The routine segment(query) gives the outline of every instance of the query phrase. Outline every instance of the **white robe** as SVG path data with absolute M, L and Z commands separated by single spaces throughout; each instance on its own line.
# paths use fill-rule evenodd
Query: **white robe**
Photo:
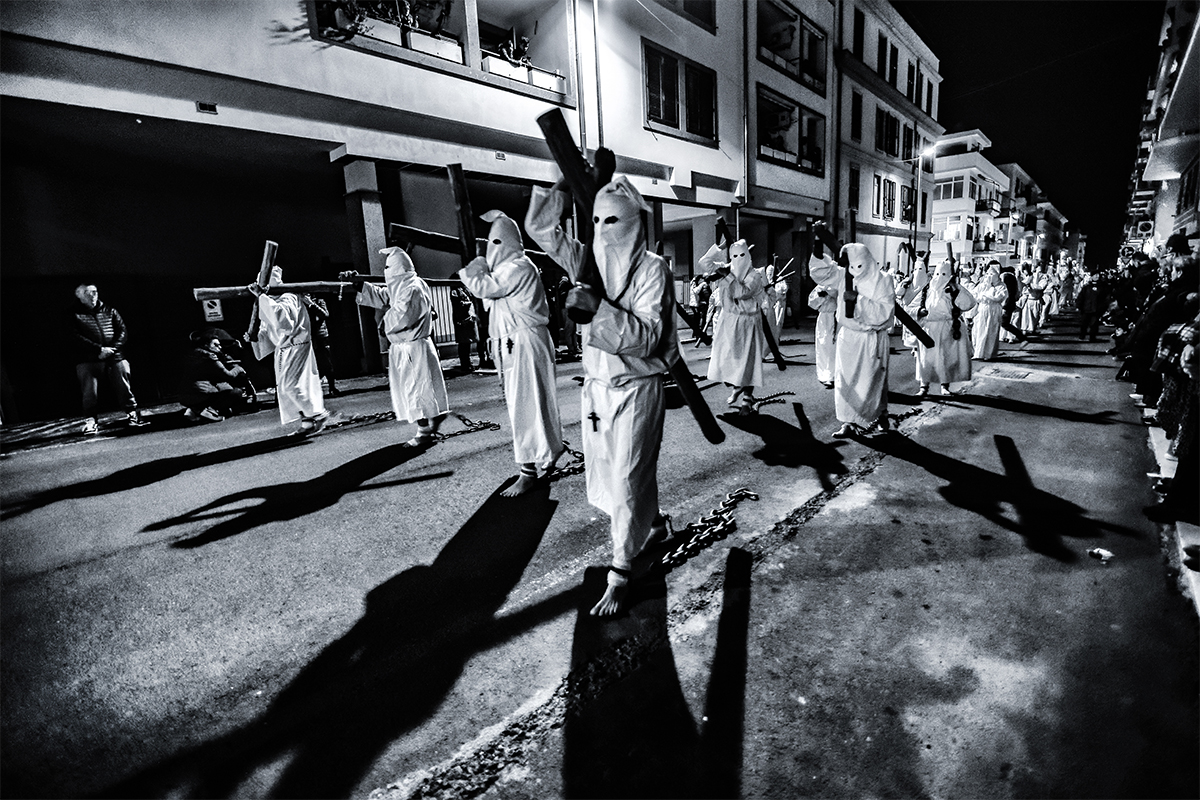
M 751 269 L 741 282 L 732 273 L 714 282 L 714 294 L 719 293 L 721 312 L 714 325 L 712 351 L 707 373 L 708 379 L 727 383 L 735 387 L 762 386 L 762 361 L 769 353 L 762 327 L 762 313 L 767 310 L 767 298 L 763 275 Z M 705 274 L 715 270 L 719 265 L 716 259 L 723 251 L 714 245 L 698 262 Z
M 933 383 L 942 384 L 971 380 L 971 343 L 966 319 L 960 319 L 959 339 L 953 337 L 953 320 L 951 300 L 944 287 L 931 282 L 925 301 L 927 316 L 919 319 L 920 294 L 906 309 L 936 343 L 932 349 L 918 342 L 916 362 L 916 380 L 924 386 Z M 960 287 L 954 303 L 962 312 L 975 306 L 975 300 L 968 290 Z
M 450 410 L 445 383 L 436 349 L 432 341 L 431 293 L 427 284 L 412 272 L 393 272 L 388 269 L 386 287 L 364 282 L 357 297 L 359 305 L 386 309 L 382 329 L 389 342 L 388 375 L 393 410 L 398 421 L 413 422 L 446 414 Z
M 997 355 L 1000 326 L 1003 316 L 1003 308 L 1008 292 L 1003 282 L 998 280 L 996 284 L 990 286 L 983 282 L 976 286 L 973 293 L 978 303 L 972 325 L 972 349 L 974 358 L 986 360 L 993 359 Z
M 836 357 L 836 336 L 837 292 L 835 288 L 817 285 L 810 294 L 808 301 L 809 306 L 818 312 L 815 328 L 815 348 L 816 374 L 819 381 L 823 383 L 834 383 L 834 368 Z
M 260 295 L 258 299 L 260 324 L 259 339 L 263 354 L 273 349 L 277 402 L 282 425 L 304 418 L 310 418 L 325 413 L 321 383 L 311 341 L 311 320 L 299 297 L 291 292 L 276 296 Z
M 498 368 L 501 372 L 513 438 L 515 461 L 519 464 L 547 464 L 563 450 L 562 435 L 555 380 L 554 347 L 548 328 L 549 309 L 541 279 L 534 264 L 523 254 L 503 261 L 489 270 L 484 259 L 476 259 L 459 274 L 470 294 L 490 302 L 489 331 Z
M 839 291 L 837 301 L 837 335 L 834 372 L 835 415 L 839 421 L 867 428 L 879 421 L 887 412 L 887 378 L 889 355 L 889 332 L 894 322 L 895 286 L 891 278 L 872 268 L 854 280 L 854 287 L 858 293 L 854 317 L 846 317 L 845 292 Z M 826 255 L 824 259 L 810 258 L 810 274 L 820 285 L 841 290 L 845 286 L 845 271 Z
M 645 545 L 658 512 L 657 466 L 665 411 L 662 376 L 678 355 L 674 313 L 673 279 L 664 258 L 642 250 L 631 264 L 601 266 L 602 278 L 610 293 L 620 291 L 619 306 L 604 300 L 592 322 L 583 326 L 582 364 L 585 378 L 581 404 L 583 443 L 586 461 L 588 502 L 610 516 L 615 568 L 628 570 Z M 567 236 L 558 223 L 567 198 L 562 192 L 535 186 L 525 221 L 525 232 L 575 280 L 584 260 L 584 244 Z

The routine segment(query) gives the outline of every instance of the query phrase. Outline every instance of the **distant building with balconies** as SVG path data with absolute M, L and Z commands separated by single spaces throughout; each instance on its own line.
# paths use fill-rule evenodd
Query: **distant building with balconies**
M 981 131 L 975 129 L 965 132 L 946 134 L 937 142 L 932 193 L 932 239 L 930 249 L 933 258 L 940 259 L 951 251 L 960 264 L 971 264 L 996 258 L 1006 264 L 1009 253 L 1007 246 L 1011 225 L 1011 218 L 1001 210 L 1010 181 L 1008 176 L 984 157 L 983 152 L 993 144 Z

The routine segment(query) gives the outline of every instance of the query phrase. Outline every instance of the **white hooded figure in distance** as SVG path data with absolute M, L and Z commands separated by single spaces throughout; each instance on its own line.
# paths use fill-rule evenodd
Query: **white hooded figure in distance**
M 822 258 L 810 257 L 810 275 L 819 285 L 839 290 L 837 301 L 837 335 L 834 373 L 836 418 L 844 424 L 833 436 L 843 438 L 862 433 L 876 425 L 881 431 L 887 429 L 887 376 L 889 352 L 888 334 L 893 324 L 896 288 L 891 279 L 879 270 L 878 264 L 864 244 L 850 243 L 843 246 L 842 252 L 848 259 L 848 270 L 841 267 L 825 252 Z
M 290 292 L 273 296 L 266 293 L 256 282 L 246 287 L 258 298 L 259 318 L 258 345 L 263 356 L 273 351 L 277 401 L 282 425 L 286 425 L 297 420 L 301 421 L 300 434 L 316 433 L 323 427 L 329 415 L 324 406 L 323 394 L 312 344 L 312 325 L 307 311 L 298 295 Z M 276 265 L 270 272 L 269 286 L 283 284 L 282 269 Z
M 837 301 L 838 291 L 836 287 L 817 284 L 809 295 L 808 303 L 811 308 L 819 313 L 815 325 L 815 350 L 816 374 L 819 381 L 828 389 L 834 389 L 834 369 L 836 357 L 837 311 Z
M 407 443 L 413 446 L 431 445 L 438 428 L 450 410 L 446 388 L 437 352 L 432 340 L 432 295 L 428 284 L 417 275 L 411 258 L 400 247 L 387 247 L 379 252 L 387 255 L 384 273 L 385 285 L 363 283 L 356 299 L 359 305 L 386 310 L 379 328 L 389 341 L 388 370 L 392 407 L 399 422 L 417 422 L 418 435 Z
M 789 286 L 787 279 L 780 280 L 779 276 L 786 270 L 786 265 L 782 270 L 771 264 L 765 271 L 765 280 L 769 288 L 768 297 L 770 307 L 773 311 L 768 314 L 772 333 L 777 346 L 781 343 L 782 326 L 786 316 L 786 305 Z
M 918 342 L 916 369 L 916 378 L 920 386 L 919 394 L 923 396 L 928 393 L 929 384 L 935 382 L 941 385 L 943 395 L 950 393 L 949 383 L 971 380 L 971 346 L 967 323 L 961 313 L 975 307 L 976 301 L 968 290 L 957 285 L 953 264 L 947 260 L 935 267 L 928 285 L 911 300 L 905 310 L 925 329 L 936 345 L 930 349 Z
M 1001 277 L 999 262 L 992 262 L 971 292 L 978 304 L 972 326 L 972 350 L 974 359 L 993 360 L 997 356 L 1000 328 L 1004 313 L 1003 309 L 1008 296 L 1008 290 Z
M 459 273 L 464 285 L 471 294 L 482 299 L 489 312 L 489 331 L 496 362 L 502 378 L 512 431 L 515 459 L 521 466 L 517 481 L 501 493 L 505 496 L 517 496 L 529 490 L 538 478 L 538 467 L 547 473 L 564 451 L 555 380 L 554 345 L 548 328 L 549 308 L 540 274 L 534 264 L 525 254 L 520 230 L 514 221 L 499 211 L 488 211 L 481 218 L 491 223 L 485 257 L 476 257 Z
M 897 287 L 896 294 L 896 302 L 906 309 L 910 302 L 923 291 L 929 282 L 929 272 L 925 259 L 919 259 L 915 263 L 911 274 L 902 279 Z M 913 333 L 905 327 L 902 331 L 902 343 L 914 351 L 914 355 L 919 342 Z
M 708 379 L 723 382 L 733 387 L 733 392 L 727 401 L 730 406 L 740 406 L 741 413 L 748 414 L 755 410 L 753 394 L 755 387 L 763 384 L 761 364 L 768 351 L 761 320 L 764 312 L 774 313 L 769 307 L 764 276 L 753 268 L 749 245 L 742 239 L 729 245 L 729 263 L 717 260 L 724 252 L 716 243 L 699 259 L 699 269 L 708 276 L 720 268 L 725 267 L 713 281 L 715 296 L 719 296 L 721 312 L 714 325 L 712 352 L 707 373 Z
M 665 259 L 647 250 L 648 241 L 642 216 L 649 209 L 637 190 L 622 176 L 601 188 L 593 208 L 595 260 L 607 294 L 591 323 L 582 326 L 584 384 L 581 399 L 582 427 L 588 501 L 610 517 L 614 556 L 605 594 L 590 612 L 603 617 L 621 612 L 635 563 L 653 534 L 666 536 L 666 524 L 658 509 L 657 467 L 665 413 L 663 375 L 679 356 L 675 325 L 673 278 Z M 568 197 L 562 191 L 534 186 L 525 224 L 528 235 L 576 280 L 585 261 L 584 244 L 566 235 L 559 224 Z

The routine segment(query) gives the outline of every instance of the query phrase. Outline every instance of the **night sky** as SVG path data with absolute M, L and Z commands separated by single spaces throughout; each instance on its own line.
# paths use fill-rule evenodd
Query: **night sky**
M 979 128 L 994 144 L 982 154 L 993 164 L 1020 163 L 1068 220 L 1068 229 L 1077 229 L 1088 236 L 1086 263 L 1102 268 L 1116 260 L 1123 233 L 1143 103 L 1148 80 L 1157 67 L 1159 32 L 1166 3 L 1157 0 L 1048 2 L 973 0 L 894 0 L 893 5 L 940 60 L 941 85 L 938 120 L 949 133 Z

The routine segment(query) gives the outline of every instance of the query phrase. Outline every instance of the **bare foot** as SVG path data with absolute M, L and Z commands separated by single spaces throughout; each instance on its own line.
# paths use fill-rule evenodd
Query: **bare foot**
M 501 492 L 501 497 L 517 497 L 527 492 L 535 486 L 537 478 L 521 473 L 513 484 Z
M 609 585 L 599 602 L 588 613 L 593 616 L 613 616 L 622 611 L 628 590 L 628 586 L 615 586 Z

